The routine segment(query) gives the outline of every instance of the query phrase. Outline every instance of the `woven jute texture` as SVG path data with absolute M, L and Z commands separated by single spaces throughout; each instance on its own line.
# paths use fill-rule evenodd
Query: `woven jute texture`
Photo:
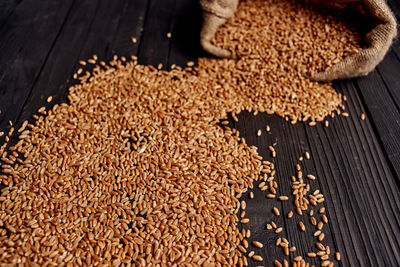
M 397 33 L 395 17 L 388 6 L 385 0 L 338 0 L 334 1 L 326 0 L 307 0 L 304 4 L 314 3 L 331 8 L 354 8 L 354 12 L 357 12 L 356 6 L 360 6 L 365 17 L 373 26 L 371 30 L 367 32 L 364 39 L 366 44 L 365 48 L 354 54 L 348 56 L 325 71 L 313 74 L 310 78 L 319 81 L 329 81 L 338 79 L 342 79 L 366 75 L 374 69 L 382 60 L 389 49 Z M 233 17 L 238 5 L 238 0 L 200 0 L 200 5 L 203 10 L 203 26 L 200 35 L 200 41 L 204 50 L 217 57 L 226 58 L 232 57 L 231 51 L 213 45 L 211 41 L 220 26 L 224 24 L 227 20 Z

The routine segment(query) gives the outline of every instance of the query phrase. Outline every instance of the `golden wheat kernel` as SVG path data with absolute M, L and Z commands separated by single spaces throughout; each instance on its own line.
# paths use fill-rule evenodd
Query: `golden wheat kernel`
M 172 35 L 169 31 L 167 34 L 167 38 L 171 38 L 172 36 Z
M 283 231 L 283 229 L 284 228 L 280 227 L 276 229 L 275 232 L 275 233 L 279 233 Z
M 249 229 L 247 229 L 246 233 L 246 237 L 249 238 L 250 238 L 251 234 L 251 230 Z
M 296 258 L 295 256 L 293 260 L 299 262 L 297 261 L 302 261 L 303 260 L 302 256 L 296 256 Z
M 335 255 L 336 260 L 339 261 L 341 260 L 341 256 L 339 252 L 336 252 Z
M 301 220 L 299 223 L 299 227 L 301 231 L 305 231 L 306 229 L 306 228 L 303 222 Z
M 257 241 L 253 241 L 253 245 L 256 247 L 261 248 L 263 247 L 263 244 L 261 242 Z
M 329 256 L 330 252 L 330 247 L 327 245 L 325 248 L 326 254 L 328 254 Z
M 243 201 L 241 201 L 241 207 L 242 209 L 246 209 L 246 203 L 243 199 Z
M 258 130 L 256 134 L 258 135 L 256 136 L 261 136 L 262 133 L 261 130 Z
M 266 127 L 266 131 L 269 132 L 270 130 L 270 126 L 268 124 Z
M 253 255 L 252 258 L 254 260 L 259 262 L 263 261 L 263 258 L 261 256 L 257 255 Z
M 305 152 L 305 155 L 306 159 L 310 159 L 310 157 L 311 157 L 309 152 Z
M 288 218 L 292 218 L 293 216 L 293 211 L 289 211 L 289 212 L 287 216 Z
M 322 244 L 318 242 L 317 241 L 316 245 L 319 250 L 324 251 L 325 251 L 325 246 Z
M 279 209 L 275 207 L 273 209 L 273 213 L 277 216 L 281 215 L 280 214 Z
M 285 244 L 284 249 L 284 253 L 287 257 L 289 254 L 289 249 L 287 245 Z
M 330 265 L 331 262 L 328 260 L 324 261 L 322 261 L 321 266 L 321 267 L 325 267 Z
M 329 259 L 329 255 L 324 255 L 319 258 L 322 260 L 328 260 Z
M 315 180 L 316 178 L 314 175 L 308 174 L 306 177 L 311 180 Z
M 250 219 L 248 218 L 243 218 L 243 220 L 242 218 L 240 222 L 243 224 L 246 224 L 250 222 Z
M 326 234 L 322 233 L 318 236 L 318 240 L 321 241 L 324 239 L 325 235 Z

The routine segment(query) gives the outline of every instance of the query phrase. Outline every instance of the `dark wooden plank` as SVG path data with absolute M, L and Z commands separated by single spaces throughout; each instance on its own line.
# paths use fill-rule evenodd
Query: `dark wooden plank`
M 375 70 L 367 76 L 355 79 L 357 89 L 362 97 L 363 102 L 366 107 L 366 113 L 372 121 L 378 135 L 379 140 L 383 145 L 388 158 L 390 159 L 392 166 L 396 174 L 397 178 L 400 177 L 400 144 L 399 140 L 400 132 L 400 113 L 385 84 L 378 72 Z
M 169 65 L 175 64 L 179 66 L 184 67 L 189 60 L 195 62 L 199 56 L 205 56 L 205 54 L 202 50 L 200 44 L 201 16 L 201 10 L 197 0 L 176 0 L 174 11 L 174 15 L 171 24 L 171 32 L 172 34 L 169 58 Z
M 114 53 L 112 46 L 114 35 L 119 24 L 120 18 L 126 2 L 126 0 L 121 0 L 117 1 L 79 1 L 75 2 L 69 17 L 62 31 L 49 56 L 48 60 L 23 109 L 20 118 L 19 123 L 29 118 L 33 114 L 42 106 L 51 107 L 54 103 L 65 102 L 67 101 L 68 88 L 71 84 L 75 83 L 72 79 L 73 74 L 81 67 L 85 70 L 89 70 L 94 66 L 90 64 L 84 67 L 79 65 L 79 60 L 86 60 L 93 57 L 95 53 L 98 57 L 98 61 L 103 60 L 110 60 Z M 50 95 L 54 97 L 53 103 L 47 104 L 45 100 Z
M 254 145 L 258 147 L 259 154 L 265 159 L 275 163 L 277 173 L 276 178 L 278 185 L 278 195 L 285 195 L 290 197 L 290 201 L 282 202 L 265 198 L 266 192 L 262 193 L 258 188 L 253 190 L 258 197 L 257 201 L 251 200 L 247 200 L 247 206 L 246 211 L 252 222 L 251 226 L 252 236 L 249 241 L 258 240 L 269 245 L 260 251 L 256 250 L 256 254 L 261 254 L 265 260 L 263 264 L 270 267 L 275 259 L 282 261 L 284 259 L 292 262 L 294 257 L 300 255 L 305 257 L 308 252 L 315 251 L 315 239 L 312 235 L 315 230 L 310 221 L 308 214 L 304 213 L 302 216 L 295 214 L 292 219 L 287 219 L 287 215 L 289 211 L 295 211 L 293 203 L 291 176 L 297 173 L 295 167 L 298 162 L 302 165 L 303 171 L 313 174 L 315 173 L 312 167 L 306 160 L 300 163 L 299 158 L 304 155 L 305 151 L 309 151 L 302 124 L 292 125 L 281 118 L 263 113 L 255 117 L 248 112 L 244 112 L 239 115 L 239 122 L 235 124 L 235 128 L 238 129 L 249 145 Z M 287 257 L 283 253 L 283 248 L 279 248 L 275 246 L 276 239 L 280 237 L 284 237 L 288 239 L 291 246 L 296 246 L 296 252 Z M 265 225 L 271 221 L 272 220 L 285 229 L 283 233 L 278 235 L 265 229 Z M 323 243 L 328 244 L 334 251 L 334 248 L 329 229 L 325 229 L 326 237 Z M 268 146 L 273 144 L 277 153 L 276 159 L 272 158 Z M 274 206 L 279 208 L 282 215 L 278 217 L 273 215 L 271 211 Z M 301 220 L 306 225 L 306 232 L 300 232 L 298 224 Z M 257 137 L 256 133 L 258 129 L 262 129 L 262 137 Z M 316 181 L 309 184 L 313 190 L 318 189 L 315 185 Z M 268 134 L 265 130 L 266 125 L 271 126 L 271 130 Z M 318 262 L 314 259 L 307 259 L 310 263 L 315 264 Z M 251 266 L 256 266 L 255 262 L 251 261 Z M 317 208 L 312 207 L 316 214 Z
M 0 30 L 4 25 L 5 23 L 11 15 L 15 9 L 22 1 L 23 0 L 4 0 L 0 2 Z
M 142 38 L 143 28 L 146 11 L 148 4 L 148 0 L 137 0 L 135 1 L 126 1 L 124 9 L 112 44 L 112 50 L 116 52 L 120 56 L 124 56 L 128 58 L 133 55 L 138 55 L 138 48 Z M 138 41 L 134 44 L 130 39 L 134 36 Z
M 400 70 L 400 61 L 396 54 L 395 54 L 393 50 L 390 50 L 383 60 L 381 64 L 378 65 L 377 70 L 378 74 L 381 76 L 382 80 L 390 95 L 398 111 L 400 111 L 400 81 L 398 78 L 398 73 Z
M 360 265 L 366 264 L 374 266 L 380 266 L 384 264 L 394 265 L 398 264 L 398 245 L 387 244 L 387 237 L 394 233 L 398 235 L 398 206 L 391 207 L 399 198 L 395 180 L 387 164 L 369 123 L 360 124 L 359 115 L 362 111 L 360 102 L 356 108 L 350 108 L 351 117 L 347 119 L 340 118 L 336 120 L 339 125 L 333 128 L 334 132 L 329 129 L 320 132 L 318 137 L 313 138 L 317 144 L 313 146 L 319 151 L 318 160 L 326 157 L 325 162 L 332 166 L 333 176 L 332 183 L 326 183 L 326 190 L 334 199 L 331 203 L 337 203 L 335 196 L 347 196 L 350 201 L 342 201 L 343 207 L 354 212 L 353 216 L 349 216 L 344 212 L 347 227 L 353 230 L 350 234 L 351 238 L 356 240 L 361 238 L 362 243 L 357 242 L 356 244 L 365 244 L 365 246 L 350 246 L 355 248 L 358 255 L 362 255 L 363 251 L 367 250 L 368 261 L 363 257 Z M 348 84 L 345 91 L 351 101 L 361 102 L 356 97 L 356 91 Z M 338 219 L 343 218 L 343 212 L 334 209 Z M 391 185 L 392 190 L 386 188 L 387 183 Z M 326 167 L 319 170 L 326 172 Z M 382 206 L 385 210 L 381 216 Z M 392 221 L 388 227 L 387 220 Z M 341 140 L 335 143 L 331 140 Z M 393 223 L 395 229 L 390 229 Z M 372 244 L 373 251 L 369 250 Z M 338 224 L 340 229 L 342 224 Z M 371 261 L 376 259 L 377 262 Z
M 168 58 L 170 46 L 170 40 L 167 36 L 171 29 L 171 22 L 175 0 L 164 0 L 166 1 L 149 0 L 147 12 L 145 18 L 143 35 L 140 41 L 139 49 L 138 51 L 139 63 L 144 64 L 148 64 L 156 66 L 161 63 L 165 69 L 168 64 Z
M 303 161 L 303 169 L 305 173 L 315 174 L 319 179 L 310 183 L 312 190 L 320 189 L 325 196 L 325 205 L 330 223 L 323 228 L 326 235 L 323 244 L 329 244 L 332 251 L 341 251 L 342 257 L 341 266 L 397 266 L 400 262 L 400 248 L 397 240 L 400 235 L 399 221 L 400 197 L 396 182 L 373 130 L 370 120 L 361 121 L 358 115 L 365 111 L 356 90 L 347 81 L 346 85 L 341 85 L 343 91 L 348 97 L 347 105 L 350 118 L 336 117 L 330 120 L 330 127 L 326 128 L 321 125 L 311 127 L 302 124 L 290 125 L 279 117 L 260 114 L 255 117 L 246 112 L 239 115 L 239 122 L 234 124 L 249 145 L 256 145 L 264 159 L 272 160 L 266 146 L 276 142 L 277 157 L 274 161 L 277 168 L 277 177 L 280 194 L 290 195 L 290 176 L 296 173 L 294 167 L 298 161 L 299 156 L 304 155 L 304 151 L 311 151 L 312 159 Z M 285 236 L 297 247 L 298 255 L 304 255 L 310 251 L 316 251 L 311 229 L 317 230 L 310 225 L 307 214 L 300 217 L 307 227 L 306 233 L 299 232 L 297 225 L 300 215 L 288 220 L 274 216 L 271 212 L 272 207 L 277 206 L 285 216 L 293 207 L 292 203 L 280 203 L 275 200 L 267 200 L 264 194 L 257 189 L 253 190 L 256 194 L 255 200 L 248 200 L 248 196 L 243 196 L 247 201 L 246 213 L 251 219 L 252 240 L 260 240 L 267 246 L 261 251 L 256 251 L 269 261 L 263 263 L 270 265 L 274 259 L 284 259 L 282 249 L 276 248 L 273 243 L 278 236 L 265 230 L 265 224 L 272 219 L 285 227 Z M 264 132 L 260 138 L 256 136 L 257 129 L 264 129 L 267 123 L 271 126 L 271 133 Z
M 129 56 L 137 52 L 137 45 L 132 44 L 130 37 L 134 34 L 140 37 L 146 5 L 145 1 L 135 1 L 120 0 L 111 2 L 105 1 L 77 1 L 72 8 L 71 15 L 68 19 L 48 58 L 46 65 L 31 92 L 24 106 L 18 121 L 17 127 L 25 120 L 29 119 L 42 106 L 50 108 L 56 103 L 67 102 L 68 87 L 76 82 L 72 78 L 74 72 L 81 67 L 86 70 L 90 70 L 94 66 L 89 64 L 83 67 L 78 64 L 79 60 L 86 60 L 96 54 L 99 60 L 110 61 L 114 54 L 121 51 Z M 46 98 L 51 95 L 54 99 L 52 103 L 46 103 Z
M 15 122 L 20 111 L 23 106 L 32 86 L 37 78 L 52 46 L 59 33 L 61 28 L 70 9 L 72 1 L 47 1 L 38 5 L 36 1 L 27 0 L 17 7 L 0 32 L 1 39 L 0 46 L 0 86 L 0 131 L 8 130 L 8 121 Z

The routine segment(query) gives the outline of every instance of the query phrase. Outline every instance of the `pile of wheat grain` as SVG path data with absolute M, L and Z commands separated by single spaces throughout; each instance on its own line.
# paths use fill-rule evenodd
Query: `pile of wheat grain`
M 234 21 L 223 27 L 217 37 L 215 42 L 233 50 L 240 60 L 221 60 L 202 58 L 196 67 L 175 68 L 169 72 L 117 58 L 108 64 L 98 64 L 90 75 L 81 76 L 79 84 L 70 88 L 69 104 L 57 104 L 50 110 L 41 109 L 33 124 L 25 123 L 19 131 L 19 143 L 6 149 L 7 143 L 2 146 L 1 181 L 6 186 L 0 193 L 0 263 L 28 264 L 37 266 L 119 264 L 132 264 L 146 266 L 161 264 L 180 266 L 185 263 L 200 264 L 246 264 L 248 259 L 237 248 L 246 235 L 238 229 L 239 198 L 262 173 L 271 183 L 274 173 L 273 164 L 262 162 L 256 147 L 249 147 L 236 131 L 224 130 L 216 124 L 230 113 L 237 113 L 245 109 L 257 112 L 275 113 L 294 121 L 304 120 L 319 121 L 339 108 L 341 104 L 341 95 L 335 92 L 331 85 L 313 82 L 303 77 L 304 72 L 324 69 L 357 47 L 357 37 L 339 20 L 302 7 L 290 1 L 272 0 L 242 1 Z

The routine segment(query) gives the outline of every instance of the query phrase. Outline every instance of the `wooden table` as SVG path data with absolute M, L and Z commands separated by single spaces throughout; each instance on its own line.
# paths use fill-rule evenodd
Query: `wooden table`
M 350 117 L 334 117 L 327 128 L 319 124 L 313 128 L 300 122 L 294 126 L 277 116 L 262 114 L 255 116 L 245 112 L 239 115 L 239 123 L 230 122 L 246 139 L 249 144 L 264 148 L 276 141 L 277 158 L 273 159 L 267 149 L 260 149 L 260 154 L 266 159 L 276 163 L 280 194 L 290 195 L 290 177 L 296 173 L 294 166 L 306 150 L 312 154 L 311 159 L 302 161 L 303 169 L 319 178 L 311 184 L 314 189 L 320 189 L 326 200 L 324 204 L 329 221 L 325 229 L 325 241 L 333 252 L 340 251 L 342 256 L 339 266 L 400 266 L 400 260 L 400 96 L 400 42 L 396 42 L 384 60 L 375 71 L 365 77 L 335 82 L 335 88 L 348 97 L 345 105 Z M 32 115 L 42 106 L 50 107 L 56 103 L 65 102 L 72 75 L 79 67 L 78 62 L 95 54 L 102 60 L 110 60 L 115 53 L 121 56 L 138 55 L 140 63 L 169 66 L 174 63 L 181 65 L 202 55 L 198 45 L 200 15 L 196 0 L 115 0 L 111 1 L 89 0 L 54 0 L 50 1 L 18 0 L 2 0 L 0 7 L 0 131 L 9 132 L 9 120 L 18 128 L 25 119 L 32 121 Z M 265 258 L 264 265 L 271 266 L 274 259 L 283 260 L 283 249 L 275 246 L 276 235 L 265 229 L 266 223 L 273 219 L 285 228 L 286 237 L 297 247 L 297 253 L 285 258 L 292 260 L 294 255 L 303 255 L 315 249 L 316 239 L 311 235 L 315 230 L 309 222 L 308 215 L 296 216 L 288 220 L 284 215 L 276 220 L 270 210 L 276 205 L 285 216 L 294 205 L 266 199 L 264 193 L 254 189 L 255 198 L 248 201 L 247 213 L 251 220 L 252 239 L 264 242 L 264 248 L 255 251 Z M 272 129 L 258 138 L 255 133 L 257 129 L 264 129 L 268 123 Z M 400 1 L 390 0 L 390 6 L 400 15 Z M 297 225 L 300 219 L 306 222 L 306 232 L 300 232 Z M 45 100 L 51 94 L 54 100 L 49 105 Z M 133 35 L 139 40 L 134 45 L 130 40 Z M 360 120 L 360 113 L 366 113 L 366 120 Z M 164 38 L 168 32 L 172 32 L 172 39 Z M 0 144 L 4 143 L 4 135 L 0 140 Z M 256 263 L 250 260 L 250 266 Z

